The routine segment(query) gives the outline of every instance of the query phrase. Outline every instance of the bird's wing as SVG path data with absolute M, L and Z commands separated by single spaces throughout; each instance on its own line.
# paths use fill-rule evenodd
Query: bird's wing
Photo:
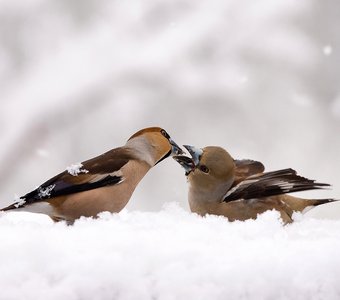
M 277 170 L 279 171 L 268 172 L 251 176 L 241 182 L 229 190 L 224 197 L 222 201 L 228 202 L 243 199 L 247 200 L 248 199 L 260 198 L 283 194 L 294 192 L 317 189 L 321 189 L 330 186 L 329 184 L 319 183 L 297 175 L 295 170 L 290 169 Z
M 116 148 L 99 156 L 79 164 L 73 165 L 63 172 L 50 179 L 31 192 L 21 197 L 19 203 L 13 204 L 16 207 L 22 207 L 28 204 L 49 199 L 53 197 L 63 196 L 76 193 L 112 185 L 118 184 L 124 180 L 121 168 L 132 159 L 134 159 L 131 153 L 126 148 Z
M 235 173 L 234 186 L 244 180 L 248 177 L 256 174 L 263 173 L 265 169 L 264 165 L 261 162 L 247 159 L 242 159 L 244 160 L 234 160 L 235 166 Z

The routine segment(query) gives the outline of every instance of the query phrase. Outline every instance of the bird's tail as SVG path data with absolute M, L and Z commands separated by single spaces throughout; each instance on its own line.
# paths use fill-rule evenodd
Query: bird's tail
M 0 211 L 6 211 L 14 209 L 15 209 L 18 207 L 14 204 L 12 204 L 8 206 L 0 209 Z
M 310 209 L 316 206 L 338 201 L 338 199 L 331 199 L 333 198 L 325 199 L 304 199 L 288 195 L 285 195 L 285 196 L 282 200 L 291 208 L 295 211 L 301 212 L 305 212 Z
M 319 199 L 309 200 L 308 199 L 309 203 L 310 201 L 312 206 L 316 206 L 329 203 L 337 201 L 339 201 L 339 199 L 335 199 L 329 198 L 331 199 Z

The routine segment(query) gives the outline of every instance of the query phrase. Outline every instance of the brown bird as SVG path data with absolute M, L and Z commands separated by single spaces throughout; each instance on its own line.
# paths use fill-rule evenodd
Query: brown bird
M 279 211 L 284 223 L 288 223 L 292 222 L 292 216 L 293 212 L 300 212 L 318 205 L 335 201 L 334 199 L 321 199 L 315 200 L 298 198 L 286 194 L 288 193 L 316 189 L 322 189 L 329 186 L 329 184 L 319 183 L 297 175 L 296 171 L 292 169 L 287 169 L 264 173 L 264 168 L 263 164 L 257 161 L 249 160 L 234 160 L 227 151 L 220 147 L 211 146 L 201 149 L 191 146 L 185 145 L 184 147 L 188 150 L 192 158 L 182 155 L 172 157 L 184 167 L 189 185 L 189 189 L 188 198 L 191 211 L 201 215 L 212 214 L 225 216 L 231 221 L 237 220 L 256 219 L 257 215 L 272 209 Z
M 125 207 L 137 185 L 147 172 L 154 166 L 169 156 L 183 153 L 180 147 L 173 141 L 165 130 L 158 127 L 152 127 L 143 129 L 132 135 L 123 147 L 116 148 L 80 164 L 73 165 L 66 170 L 47 181 L 31 192 L 21 197 L 19 201 L 1 210 L 17 210 L 48 214 L 54 221 L 65 220 L 71 224 L 76 219 L 82 216 L 89 217 L 96 217 L 101 211 L 118 212 Z

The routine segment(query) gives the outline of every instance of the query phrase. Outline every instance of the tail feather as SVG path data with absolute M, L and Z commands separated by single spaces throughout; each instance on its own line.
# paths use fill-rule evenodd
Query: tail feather
M 330 199 L 332 198 L 324 199 L 305 199 L 296 197 L 289 195 L 283 195 L 285 196 L 281 198 L 289 207 L 295 211 L 299 212 L 303 212 L 303 213 L 315 207 L 316 206 L 338 201 L 337 199 Z
M 306 203 L 303 209 L 296 211 L 302 211 L 300 212 L 305 213 L 317 206 L 333 202 L 338 201 L 338 199 L 333 199 L 329 198 L 331 199 L 316 199 L 306 200 L 305 199 Z
M 0 209 L 0 211 L 8 211 L 14 209 L 18 208 L 17 207 L 17 205 L 16 204 L 12 204 L 8 206 Z
M 319 199 L 309 200 L 311 201 L 313 206 L 316 206 L 329 203 L 339 201 L 339 199 L 335 199 L 329 198 L 331 199 Z

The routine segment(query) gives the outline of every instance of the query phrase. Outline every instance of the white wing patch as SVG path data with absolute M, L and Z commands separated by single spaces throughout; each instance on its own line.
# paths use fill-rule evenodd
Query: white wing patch
M 101 180 L 107 177 L 108 176 L 117 177 L 121 177 L 121 180 L 116 184 L 119 184 L 123 182 L 125 178 L 124 178 L 121 170 L 113 172 L 112 173 L 98 174 L 96 176 L 92 176 L 91 180 L 89 180 L 89 183 L 93 183 Z
M 250 179 L 242 181 L 241 182 L 231 189 L 225 194 L 224 198 L 226 198 L 237 190 L 241 188 L 242 186 L 249 185 L 258 181 L 260 180 L 257 179 Z

